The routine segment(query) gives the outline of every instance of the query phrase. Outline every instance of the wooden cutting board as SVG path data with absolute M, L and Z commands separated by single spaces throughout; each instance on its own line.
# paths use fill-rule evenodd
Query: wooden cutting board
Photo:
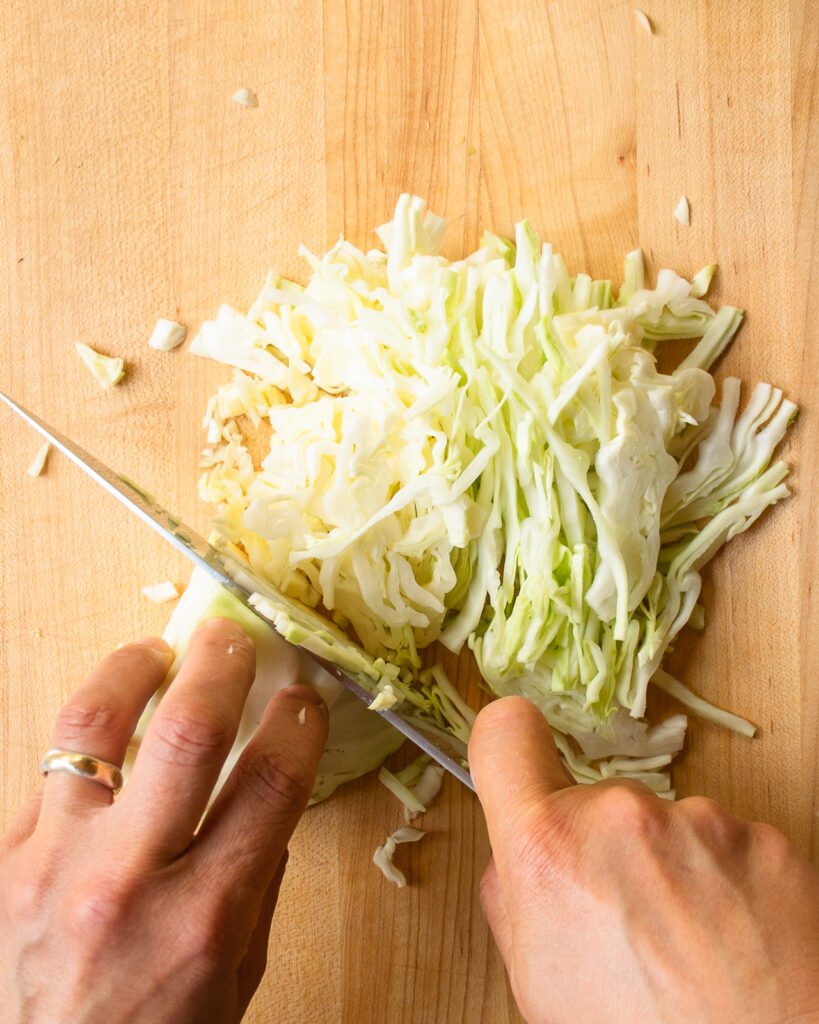
M 641 244 L 653 271 L 666 264 L 688 274 L 715 258 L 720 265 L 715 298 L 747 308 L 747 322 L 719 372 L 781 385 L 804 409 L 788 447 L 796 496 L 726 549 L 706 578 L 707 629 L 675 655 L 674 667 L 699 693 L 759 723 L 759 738 L 748 742 L 696 721 L 674 775 L 679 792 L 713 795 L 741 814 L 772 821 L 816 854 L 817 588 L 817 358 L 816 237 L 817 183 L 816 8 L 810 2 L 645 0 L 654 35 L 640 27 L 630 3 L 460 0 L 235 2 L 53 0 L 51 4 L 8 3 L 0 13 L 1 386 L 204 529 L 208 518 L 195 493 L 204 401 L 226 372 L 182 351 L 156 354 L 145 344 L 158 315 L 195 326 L 223 301 L 246 306 L 271 267 L 297 277 L 306 274 L 296 244 L 321 251 L 342 233 L 366 248 L 404 189 L 421 195 L 452 222 L 445 250 L 455 256 L 476 245 L 482 226 L 506 232 L 525 214 L 577 269 L 618 277 L 624 252 Z M 489 850 L 475 799 L 450 781 L 424 823 L 432 837 L 400 854 L 413 884 L 398 892 L 369 863 L 370 852 L 400 820 L 398 804 L 371 778 L 309 813 L 298 830 L 272 938 L 271 965 L 248 1019 L 269 1024 L 400 1022 L 404 1024 L 502 1024 L 519 1020 L 478 905 L 477 886 Z M 53 457 L 39 480 L 24 475 L 39 443 L 31 431 L 0 410 L 2 811 L 5 824 L 38 784 L 36 765 L 58 707 L 89 665 L 119 642 L 162 629 L 167 613 L 139 595 L 144 583 L 187 577 L 187 565 L 63 459 Z M 103 393 L 73 353 L 76 339 L 127 358 L 127 378 L 114 392 Z M 246 110 L 229 99 L 241 85 L 258 92 L 259 108 Z M 671 217 L 681 194 L 691 200 L 690 228 Z

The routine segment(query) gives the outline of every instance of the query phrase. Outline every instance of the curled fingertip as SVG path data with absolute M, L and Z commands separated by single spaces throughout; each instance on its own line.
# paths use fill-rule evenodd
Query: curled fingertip
M 150 649 L 167 656 L 174 654 L 172 649 L 162 637 L 154 636 L 149 636 L 139 641 L 139 645 Z
M 288 697 L 303 703 L 308 703 L 327 712 L 326 704 L 321 695 L 312 687 L 307 684 L 301 683 L 296 683 L 287 687 L 281 692 Z

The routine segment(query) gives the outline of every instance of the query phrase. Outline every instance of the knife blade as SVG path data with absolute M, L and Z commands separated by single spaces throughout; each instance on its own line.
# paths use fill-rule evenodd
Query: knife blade
M 218 549 L 157 503 L 150 493 L 126 477 L 117 473 L 0 390 L 0 399 L 105 489 L 191 561 L 206 571 L 272 629 L 273 625 L 250 602 L 254 594 L 276 599 L 285 599 L 271 582 L 258 577 L 249 566 L 227 551 Z M 466 745 L 456 737 L 409 709 L 400 707 L 374 711 L 440 764 L 473 792 L 475 788 L 470 773 L 463 763 L 466 759 Z M 337 666 L 301 645 L 297 646 L 368 706 L 374 696 Z

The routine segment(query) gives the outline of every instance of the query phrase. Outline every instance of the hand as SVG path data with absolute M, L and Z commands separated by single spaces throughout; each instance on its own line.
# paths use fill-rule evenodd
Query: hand
M 486 816 L 493 855 L 482 881 L 481 901 L 508 971 L 515 997 L 528 1024 L 709 1024 L 819 1021 L 819 876 L 806 859 L 774 827 L 740 821 L 712 801 L 699 797 L 668 803 L 637 782 L 610 782 L 576 787 L 564 771 L 545 719 L 531 703 L 515 696 L 491 703 L 477 718 L 469 748 L 470 766 Z
M 257 731 L 196 832 L 237 729 L 242 708 L 256 671 L 253 642 L 232 622 L 215 618 L 196 630 L 182 667 L 149 723 L 129 781 L 115 803 L 109 789 L 95 782 L 63 773 L 48 774 L 42 796 L 26 807 L 0 845 L 0 1014 L 2 1022 L 94 1024 L 176 1024 L 238 1022 L 264 972 L 270 924 L 285 866 L 288 842 L 306 805 L 327 732 L 326 707 L 311 687 L 293 686 L 271 699 Z M 163 681 L 173 657 L 164 641 L 152 639 L 120 648 L 96 668 L 60 712 L 52 744 L 121 764 L 141 711 Z

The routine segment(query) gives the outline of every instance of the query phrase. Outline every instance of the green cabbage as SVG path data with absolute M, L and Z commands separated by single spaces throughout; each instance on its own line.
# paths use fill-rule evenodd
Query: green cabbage
M 202 327 L 190 350 L 234 367 L 233 381 L 222 386 L 208 405 L 200 496 L 214 506 L 218 535 L 286 596 L 295 611 L 272 614 L 276 627 L 350 669 L 366 654 L 363 679 L 375 695 L 388 682 L 392 693 L 465 740 L 474 716 L 439 668 L 423 668 L 421 651 L 437 640 L 455 652 L 470 647 L 493 694 L 524 694 L 547 715 L 569 767 L 581 781 L 628 774 L 670 795 L 666 766 L 682 744 L 687 720 L 680 714 L 652 728 L 644 720 L 648 686 L 685 623 L 702 624 L 700 569 L 720 548 L 786 494 L 787 466 L 772 455 L 797 410 L 775 387 L 758 384 L 741 412 L 739 381 L 726 379 L 719 406 L 710 368 L 734 336 L 743 314 L 730 306 L 715 312 L 703 298 L 715 269 L 707 266 L 691 283 L 666 269 L 649 288 L 639 250 L 626 256 L 624 283 L 616 294 L 610 281 L 576 275 L 521 221 L 513 242 L 486 232 L 477 251 L 455 262 L 437 254 L 445 225 L 420 199 L 403 195 L 390 222 L 377 232 L 385 248 L 364 253 L 342 239 L 321 259 L 302 249 L 312 272 L 306 286 L 271 276 L 246 316 L 226 306 Z M 664 340 L 699 340 L 676 369 L 660 371 L 654 353 Z M 681 684 L 663 676 L 663 689 L 694 698 Z
M 239 623 L 255 642 L 257 667 L 256 676 L 245 705 L 237 736 L 214 791 L 218 792 L 259 723 L 268 701 L 275 692 L 297 682 L 309 682 L 320 692 L 330 711 L 328 740 L 319 765 L 310 803 L 326 798 L 340 785 L 376 768 L 402 744 L 403 737 L 306 655 L 283 640 L 277 632 L 223 588 L 202 569 L 196 569 L 165 630 L 164 638 L 175 649 L 176 657 L 162 691 L 155 696 L 143 715 L 131 748 L 126 768 L 130 768 L 146 727 L 162 695 L 181 665 L 192 633 L 200 622 L 213 617 L 227 617 Z

